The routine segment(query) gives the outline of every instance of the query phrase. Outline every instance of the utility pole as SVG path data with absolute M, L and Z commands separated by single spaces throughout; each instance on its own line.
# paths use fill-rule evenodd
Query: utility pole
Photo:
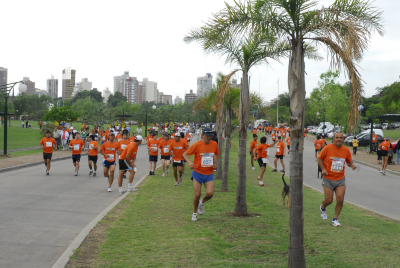
M 279 107 L 279 77 L 278 79 L 278 83 L 277 81 L 278 87 L 278 91 L 277 106 L 277 121 L 276 126 L 278 126 L 278 121 L 279 123 L 278 119 Z

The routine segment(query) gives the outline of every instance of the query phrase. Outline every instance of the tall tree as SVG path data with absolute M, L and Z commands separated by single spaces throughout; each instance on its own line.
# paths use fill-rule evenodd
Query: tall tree
M 59 108 L 57 107 L 53 107 L 50 111 L 46 111 L 44 116 L 42 118 L 43 121 L 56 121 L 60 123 L 64 121 L 75 121 L 79 118 L 79 113 L 75 112 L 72 107 L 68 106 L 64 106 Z

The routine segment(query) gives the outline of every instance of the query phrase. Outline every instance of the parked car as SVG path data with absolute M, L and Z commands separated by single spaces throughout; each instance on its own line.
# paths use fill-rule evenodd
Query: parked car
M 388 125 L 386 129 L 388 130 L 392 129 L 396 129 L 396 125 L 393 123 L 392 123 Z
M 357 139 L 359 142 L 359 146 L 366 146 L 370 144 L 370 134 L 366 133 L 365 133 L 358 136 L 357 135 Z M 378 144 L 382 143 L 384 140 L 384 139 L 381 135 L 377 135 L 378 140 Z M 346 144 L 351 146 L 352 145 L 351 141 L 354 139 L 352 135 L 351 138 L 352 136 L 351 140 L 347 140 L 346 138 Z
M 394 124 L 396 128 L 400 128 L 400 123 L 398 122 L 399 123 L 394 123 Z

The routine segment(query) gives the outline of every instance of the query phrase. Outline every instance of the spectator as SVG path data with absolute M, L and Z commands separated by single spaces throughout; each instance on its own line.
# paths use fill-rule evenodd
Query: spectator
M 54 129 L 53 136 L 56 141 L 56 147 L 58 151 L 59 148 L 61 135 L 61 131 L 56 127 Z
M 27 119 L 26 124 L 26 128 L 28 128 L 29 124 Z
M 397 155 L 397 164 L 399 164 L 400 150 L 400 140 L 399 138 L 395 147 L 394 151 Z
M 353 155 L 356 155 L 358 147 L 358 145 L 359 141 L 357 139 L 355 135 L 354 138 L 352 142 L 353 148 Z
M 66 150 L 67 149 L 68 139 L 70 135 L 68 131 L 67 132 L 67 128 L 65 125 L 63 129 L 60 133 L 62 145 L 63 146 L 63 150 Z
M 25 124 L 23 119 L 22 122 L 22 128 L 24 128 Z
M 38 124 L 39 124 L 39 126 L 40 130 L 42 128 L 42 124 L 43 124 L 40 120 Z M 57 149 L 58 149 L 58 148 L 57 147 Z

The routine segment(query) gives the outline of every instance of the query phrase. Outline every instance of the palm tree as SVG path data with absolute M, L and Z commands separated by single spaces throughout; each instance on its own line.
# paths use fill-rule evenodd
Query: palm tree
M 305 107 L 305 56 L 310 45 L 325 47 L 331 59 L 331 67 L 340 70 L 344 67 L 353 87 L 348 122 L 349 130 L 353 129 L 356 125 L 358 112 L 357 107 L 362 95 L 361 79 L 356 65 L 362 58 L 369 45 L 373 31 L 383 34 L 381 11 L 373 6 L 369 0 L 337 0 L 331 5 L 327 7 L 318 7 L 318 0 L 258 0 L 246 4 L 235 2 L 236 6 L 229 6 L 215 15 L 213 20 L 206 25 L 221 34 L 228 32 L 234 35 L 239 36 L 249 31 L 263 31 L 267 29 L 274 32 L 280 41 L 286 41 L 291 48 L 289 59 L 288 82 L 291 101 L 290 106 L 290 121 L 292 150 L 290 156 L 290 200 L 289 260 L 288 267 L 305 267 L 304 245 L 303 194 L 303 138 Z
M 228 31 L 220 32 L 207 26 L 197 29 L 193 29 L 183 40 L 188 43 L 195 41 L 200 43 L 206 53 L 213 53 L 227 57 L 226 63 L 238 65 L 242 72 L 242 88 L 240 92 L 240 97 L 239 112 L 240 116 L 239 137 L 238 164 L 237 185 L 236 202 L 234 214 L 239 216 L 247 214 L 246 191 L 246 159 L 247 131 L 249 108 L 249 78 L 248 74 L 251 68 L 255 65 L 263 63 L 268 63 L 269 59 L 279 60 L 282 56 L 287 56 L 288 50 L 284 44 L 277 42 L 273 35 L 262 33 L 258 33 L 252 32 L 238 36 Z

